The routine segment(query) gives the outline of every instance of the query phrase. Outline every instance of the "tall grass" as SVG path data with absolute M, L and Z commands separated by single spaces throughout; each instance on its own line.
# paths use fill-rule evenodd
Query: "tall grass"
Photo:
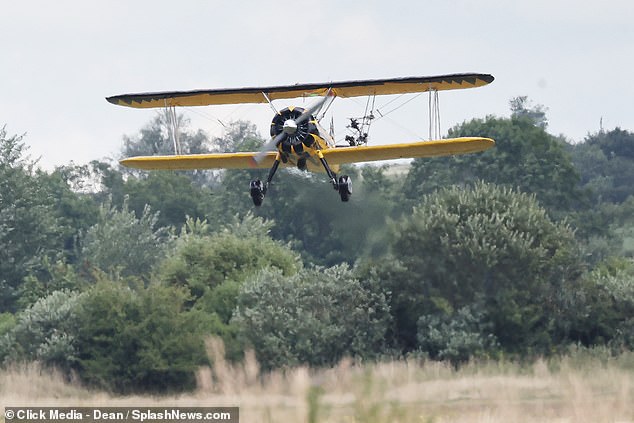
M 625 352 L 615 357 L 603 350 L 577 349 L 562 357 L 537 360 L 528 364 L 505 361 L 470 363 L 457 369 L 446 363 L 416 360 L 406 360 L 360 364 L 345 359 L 334 368 L 317 370 L 301 367 L 261 375 L 254 355 L 249 353 L 242 364 L 233 365 L 224 361 L 222 343 L 210 339 L 206 345 L 214 364 L 213 368 L 201 368 L 197 373 L 198 389 L 194 392 L 182 395 L 157 397 L 141 396 L 122 397 L 88 390 L 54 372 L 47 371 L 35 365 L 12 368 L 0 373 L 0 405 L 119 406 L 239 406 L 243 422 L 426 422 L 634 422 L 634 352 Z

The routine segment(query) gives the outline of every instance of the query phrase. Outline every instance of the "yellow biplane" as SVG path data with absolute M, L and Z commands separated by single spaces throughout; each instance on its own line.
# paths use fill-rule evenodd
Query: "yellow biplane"
M 335 143 L 334 136 L 321 126 L 319 112 L 323 109 L 327 109 L 335 97 L 349 97 L 387 95 L 428 92 L 437 94 L 438 91 L 479 87 L 490 83 L 495 79 L 489 74 L 453 74 L 433 77 L 414 77 L 261 87 L 130 94 L 108 97 L 107 101 L 116 105 L 138 108 L 171 108 L 183 106 L 195 106 L 249 103 L 268 103 L 275 112 L 270 131 L 271 138 L 260 151 L 227 153 L 132 157 L 121 160 L 122 165 L 133 168 L 178 170 L 209 169 L 269 168 L 266 182 L 257 179 L 250 182 L 250 194 L 256 206 L 260 206 L 277 170 L 281 166 L 326 173 L 335 190 L 339 192 L 342 201 L 348 201 L 352 192 L 350 178 L 345 175 L 337 177 L 340 164 L 407 158 L 431 157 L 484 151 L 494 145 L 493 139 L 478 137 L 468 137 L 372 146 L 367 146 L 367 132 L 362 128 L 374 118 L 372 111 L 362 118 L 362 122 L 352 118 L 349 128 L 356 130 L 356 136 L 346 136 L 347 145 L 341 147 Z M 306 109 L 299 107 L 289 107 L 276 111 L 273 100 L 300 98 L 308 96 L 320 97 Z

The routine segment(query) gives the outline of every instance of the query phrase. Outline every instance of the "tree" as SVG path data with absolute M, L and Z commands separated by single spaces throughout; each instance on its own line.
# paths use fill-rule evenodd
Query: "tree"
M 159 277 L 165 283 L 187 289 L 193 302 L 202 298 L 202 303 L 198 305 L 210 312 L 220 312 L 226 323 L 231 316 L 232 304 L 222 305 L 222 301 L 218 302 L 218 295 L 221 291 L 231 295 L 222 297 L 234 305 L 237 292 L 235 288 L 247 278 L 264 268 L 273 267 L 279 269 L 286 275 L 292 275 L 298 271 L 300 264 L 296 253 L 280 243 L 271 239 L 268 233 L 272 224 L 249 214 L 241 220 L 236 220 L 214 232 L 206 222 L 202 223 L 203 228 L 199 228 L 198 233 L 184 233 L 178 241 L 176 247 L 162 264 Z
M 566 150 L 566 144 L 561 140 L 549 134 L 531 119 L 516 114 L 510 118 L 498 118 L 489 116 L 485 119 L 474 119 L 452 128 L 449 132 L 449 137 L 478 136 L 494 138 L 496 142 L 495 147 L 483 153 L 466 155 L 414 160 L 405 182 L 404 190 L 407 198 L 415 204 L 422 195 L 449 185 L 470 185 L 479 180 L 519 189 L 523 192 L 535 194 L 540 203 L 553 212 L 561 210 L 569 210 L 578 203 L 581 193 L 578 188 L 579 177 Z
M 187 129 L 189 122 L 182 114 L 176 116 L 176 129 L 178 140 L 178 145 L 175 145 L 172 131 L 171 115 L 169 111 L 163 110 L 157 114 L 146 126 L 141 129 L 139 134 L 135 136 L 123 136 L 124 144 L 122 151 L 122 157 L 157 155 L 188 154 L 210 153 L 209 142 L 207 135 L 201 130 L 194 132 L 189 132 Z
M 261 148 L 265 141 L 259 133 L 255 124 L 247 121 L 238 120 L 228 123 L 222 136 L 213 138 L 211 143 L 213 152 L 240 152 L 257 151 Z
M 629 260 L 613 259 L 598 266 L 584 277 L 584 294 L 581 305 L 582 312 L 573 328 L 580 341 L 585 345 L 611 345 L 615 350 L 630 349 L 634 347 L 634 268 Z
M 96 223 L 97 219 L 99 206 L 91 192 L 84 191 L 80 185 L 77 174 L 73 170 L 74 166 L 59 166 L 51 173 L 39 173 L 39 184 L 50 196 L 53 201 L 52 206 L 54 212 L 57 216 L 63 231 L 61 235 L 63 243 L 65 260 L 71 263 L 76 263 L 77 243 L 78 235 Z
M 122 157 L 163 155 L 186 154 L 199 154 L 211 152 L 209 139 L 206 133 L 200 129 L 194 132 L 188 130 L 189 120 L 182 115 L 172 115 L 171 111 L 165 109 L 158 113 L 146 126 L 141 129 L 139 134 L 132 136 L 123 135 L 124 146 L 121 153 Z M 192 171 L 183 171 L 179 173 L 187 176 L 198 185 L 208 185 L 216 182 L 212 174 L 199 169 Z M 125 173 L 140 176 L 145 175 L 145 172 L 131 169 L 124 169 Z
M 634 239 L 634 222 L 632 215 L 634 200 L 634 146 L 634 134 L 617 128 L 609 132 L 602 131 L 587 136 L 584 142 L 569 146 L 571 156 L 581 176 L 581 187 L 586 193 L 587 200 L 569 218 L 578 230 L 577 235 L 585 242 L 593 265 L 611 255 L 621 255 L 632 256 L 632 239 Z
M 389 311 L 385 297 L 356 278 L 347 266 L 342 265 L 329 268 L 317 268 L 305 270 L 293 276 L 285 276 L 278 270 L 273 269 L 262 271 L 243 285 L 238 298 L 238 306 L 232 323 L 237 325 L 241 334 L 254 348 L 258 359 L 264 370 L 303 364 L 313 366 L 333 365 L 346 356 L 368 358 L 383 352 L 385 334 L 390 320 Z
M 64 230 L 58 214 L 55 210 L 55 199 L 46 188 L 46 175 L 35 170 L 36 163 L 27 156 L 27 149 L 21 136 L 7 136 L 6 130 L 4 126 L 0 130 L 0 312 L 16 311 L 19 287 L 25 276 L 38 270 L 44 257 L 58 257 L 63 248 Z
M 153 171 L 147 173 L 144 178 L 128 178 L 123 185 L 123 191 L 127 198 L 127 203 L 131 209 L 135 211 L 137 217 L 141 217 L 145 208 L 149 206 L 153 210 L 161 211 L 157 217 L 156 226 L 161 227 L 172 226 L 176 228 L 181 227 L 185 222 L 188 216 L 195 218 L 203 218 L 213 210 L 214 201 L 212 197 L 213 191 L 209 188 L 197 184 L 181 172 L 167 171 Z
M 131 276 L 147 277 L 155 265 L 160 262 L 167 250 L 171 237 L 170 228 L 157 227 L 157 214 L 151 212 L 149 207 L 145 207 L 141 216 L 137 218 L 134 212 L 129 210 L 125 201 L 120 211 L 108 202 L 101 206 L 97 223 L 88 229 L 81 239 L 80 259 L 83 266 L 90 272 L 95 269 L 114 275 L 126 277 Z
M 594 202 L 606 202 L 621 203 L 626 200 L 628 196 L 634 195 L 634 134 L 617 128 L 608 132 L 601 131 L 588 136 L 583 143 L 570 146 L 571 155 L 581 175 L 581 184 L 590 190 L 593 195 Z
M 512 117 L 529 120 L 536 126 L 545 130 L 547 128 L 548 122 L 546 115 L 547 108 L 541 105 L 532 106 L 530 101 L 527 96 L 518 96 L 510 100 L 510 108 L 512 113 Z
M 351 166 L 340 169 L 340 174 L 347 174 L 352 177 L 354 194 L 348 203 L 343 203 L 324 174 L 303 173 L 296 170 L 280 170 L 269 190 L 264 204 L 256 212 L 276 222 L 270 234 L 275 238 L 288 242 L 301 253 L 305 262 L 326 266 L 332 266 L 342 263 L 352 264 L 360 257 L 367 254 L 375 254 L 382 249 L 381 245 L 386 216 L 390 216 L 394 209 L 393 204 L 382 189 L 372 184 L 372 176 L 367 181 L 361 177 L 358 168 Z M 244 207 L 252 207 L 247 195 Z M 379 181 L 382 176 L 373 175 Z
M 494 185 L 478 183 L 468 190 L 451 187 L 423 197 L 411 216 L 404 217 L 394 226 L 390 257 L 382 259 L 377 274 L 387 284 L 385 289 L 392 292 L 390 304 L 396 323 L 394 339 L 400 347 L 408 351 L 416 347 L 417 321 L 421 315 L 452 314 L 457 310 L 482 302 L 485 319 L 492 325 L 492 332 L 504 349 L 511 352 L 544 351 L 567 335 L 563 326 L 566 313 L 574 309 L 574 303 L 564 303 L 565 293 L 575 290 L 583 269 L 578 247 L 571 229 L 565 225 L 553 223 L 532 196 Z

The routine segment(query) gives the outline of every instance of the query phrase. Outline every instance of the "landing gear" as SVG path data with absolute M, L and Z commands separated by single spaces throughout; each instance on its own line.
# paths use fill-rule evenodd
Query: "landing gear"
M 346 175 L 341 176 L 337 179 L 336 175 L 330 168 L 327 162 L 320 151 L 319 153 L 319 158 L 327 173 L 330 179 L 334 189 L 339 192 L 340 196 L 342 202 L 348 202 L 351 194 L 352 194 L 352 182 L 350 177 Z
M 268 189 L 281 161 L 286 162 L 284 157 L 278 153 L 275 161 L 269 172 L 267 179 L 265 183 L 258 179 L 252 180 L 250 184 L 250 194 L 254 204 L 257 207 L 261 206 Z M 318 156 L 334 188 L 339 194 L 342 202 L 348 202 L 352 191 L 352 185 L 351 178 L 346 175 L 341 176 L 337 178 L 336 174 L 332 171 L 324 157 L 320 152 Z M 306 160 L 303 158 L 298 161 L 298 168 L 303 170 L 306 169 Z
M 279 166 L 282 159 L 281 154 L 278 153 L 274 163 L 270 170 L 267 178 L 266 183 L 262 183 L 262 181 L 258 179 L 251 181 L 250 186 L 250 194 L 254 204 L 257 207 L 261 206 L 269 186 Z
M 266 192 L 265 188 L 261 180 L 257 179 L 250 182 L 250 194 L 254 204 L 257 207 L 261 206 Z
M 351 194 L 352 194 L 352 182 L 350 177 L 346 175 L 339 177 L 338 184 L 338 189 L 340 196 L 342 202 L 348 202 Z

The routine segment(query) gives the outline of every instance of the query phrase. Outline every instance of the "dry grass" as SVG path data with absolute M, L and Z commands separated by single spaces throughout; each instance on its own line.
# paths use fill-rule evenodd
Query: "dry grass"
M 439 422 L 634 422 L 634 353 L 626 353 L 615 359 L 579 354 L 548 361 L 540 360 L 528 366 L 501 362 L 473 363 L 456 370 L 443 363 L 410 360 L 360 365 L 345 361 L 332 369 L 313 371 L 303 367 L 261 376 L 253 354 L 248 354 L 244 364 L 232 366 L 222 360 L 222 344 L 209 340 L 208 350 L 216 360 L 214 369 L 204 368 L 198 372 L 198 391 L 184 395 L 159 397 L 138 396 L 120 397 L 87 390 L 75 383 L 66 381 L 58 374 L 45 371 L 34 365 L 11 369 L 0 373 L 0 405 L 73 406 L 239 406 L 242 422 Z

